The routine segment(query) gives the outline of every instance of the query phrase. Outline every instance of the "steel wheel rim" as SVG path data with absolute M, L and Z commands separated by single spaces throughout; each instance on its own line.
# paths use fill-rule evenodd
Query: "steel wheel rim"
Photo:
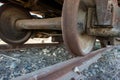
M 23 35 L 23 38 L 19 39 L 18 40 L 16 39 L 15 41 L 14 39 L 8 38 L 5 36 L 4 32 L 0 32 L 0 36 L 2 40 L 11 45 L 21 45 L 26 42 L 30 37 L 31 36 L 31 31 L 29 31 L 24 33 L 24 30 L 23 33 L 24 35 Z M 6 9 L 8 9 L 10 11 L 9 9 L 12 9 L 13 8 L 13 9 L 16 8 L 16 9 L 20 9 L 21 11 L 18 10 L 20 13 L 21 11 L 25 11 L 25 12 L 21 13 L 21 15 L 27 14 L 25 16 L 23 16 L 21 18 L 18 16 L 18 19 L 17 18 L 13 18 L 14 21 L 20 20 L 19 19 L 24 19 L 24 17 L 26 18 L 31 18 L 30 14 L 23 8 L 21 6 L 15 5 L 13 4 L 13 5 L 12 4 L 6 4 L 1 7 L 1 9 L 0 9 L 0 20 L 2 20 L 1 18 L 2 18 L 2 16 L 3 14 L 2 13 L 5 13 L 3 11 L 8 11 Z M 3 26 L 1 24 L 4 24 L 2 22 L 0 22 L 0 25 L 1 27 Z M 23 32 L 18 30 L 18 31 L 15 31 L 19 33 L 22 34 L 22 33 L 19 32 Z M 14 24 L 14 28 L 15 28 L 15 24 Z M 16 13 L 13 13 L 16 14 Z M 15 23 L 15 22 L 12 22 Z M 12 26 L 11 29 L 12 29 Z M 17 7 L 17 8 L 16 7 Z M 13 11 L 14 11 L 14 10 Z M 12 18 L 11 18 L 12 19 Z M 4 20 L 4 19 L 3 20 Z M 7 24 L 6 24 L 7 25 Z M 9 27 L 9 26 L 8 26 Z M 4 30 L 4 29 L 3 29 Z M 8 30 L 7 30 L 8 31 Z M 13 32 L 14 33 L 14 32 Z M 12 35 L 12 34 L 11 34 Z
M 83 9 L 81 5 L 80 7 L 80 2 L 82 1 L 78 0 L 65 0 L 64 2 L 63 11 L 62 22 L 63 20 L 62 26 L 63 24 L 62 28 L 64 41 L 66 46 L 70 52 L 78 56 L 82 56 L 88 54 L 93 48 L 95 41 L 95 37 L 89 36 L 85 33 L 81 32 L 84 31 L 85 31 L 85 27 L 81 27 L 84 29 L 81 31 L 79 30 L 78 32 L 78 22 L 79 20 L 81 25 L 81 21 L 83 24 L 83 20 L 87 20 L 85 19 L 86 17 L 87 12 L 85 11 L 84 10 L 84 6 Z M 80 15 L 81 13 L 83 16 L 83 13 L 85 17 L 79 16 L 78 15 L 78 13 L 80 10 Z M 77 18 L 78 16 L 80 18 Z M 82 25 L 85 26 L 87 25 Z M 82 13 L 81 11 L 82 9 Z M 85 21 L 84 23 L 86 23 Z M 72 5 L 74 6 L 71 6 Z

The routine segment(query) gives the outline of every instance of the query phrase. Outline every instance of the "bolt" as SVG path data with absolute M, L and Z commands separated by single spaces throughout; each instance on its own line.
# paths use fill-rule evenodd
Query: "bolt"
M 80 72 L 79 67 L 75 67 L 74 70 L 74 72 L 78 74 L 79 76 L 80 74 Z

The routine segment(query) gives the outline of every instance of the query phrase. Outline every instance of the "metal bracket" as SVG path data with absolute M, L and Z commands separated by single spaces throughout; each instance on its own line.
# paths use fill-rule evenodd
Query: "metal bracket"
M 96 0 L 97 11 L 95 8 L 89 8 L 88 11 L 87 27 L 87 33 L 90 35 L 94 36 L 107 37 L 120 37 L 120 7 L 118 5 L 118 1 L 116 0 Z M 110 8 L 107 6 L 112 5 L 112 7 Z M 99 2 L 101 3 L 98 3 Z M 110 10 L 111 9 L 113 10 Z
M 97 26 L 97 27 L 93 24 L 93 14 L 94 14 L 95 10 L 94 8 L 90 8 L 88 9 L 88 17 L 87 17 L 87 34 L 92 36 L 101 36 L 101 37 L 120 37 L 120 29 L 119 29 L 119 26 L 117 24 L 119 24 L 119 23 L 117 23 L 116 19 L 117 20 L 117 18 L 115 18 L 116 20 L 113 23 L 115 23 L 114 25 L 117 25 L 117 26 L 113 26 L 112 28 L 111 26 L 107 26 L 106 28 L 104 25 L 102 28 L 101 26 Z M 118 18 L 119 18 L 119 17 Z M 117 24 L 116 24 L 117 23 Z
M 96 11 L 95 12 L 97 13 L 93 14 L 94 16 L 95 17 L 91 20 L 95 21 L 93 22 L 94 26 L 92 27 L 106 27 L 107 28 L 112 27 L 120 30 L 120 25 L 119 27 L 120 23 L 120 8 L 118 4 L 119 4 L 118 1 L 119 0 L 96 0 Z
M 113 7 L 112 3 L 113 5 L 112 0 L 95 0 L 96 2 L 96 9 L 97 21 L 97 25 L 102 25 L 107 26 L 112 24 L 113 12 Z

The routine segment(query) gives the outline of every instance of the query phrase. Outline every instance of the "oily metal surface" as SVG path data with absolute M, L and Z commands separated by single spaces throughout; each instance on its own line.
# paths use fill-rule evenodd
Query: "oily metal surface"
M 70 52 L 76 55 L 80 55 L 79 56 L 88 54 L 92 49 L 94 45 L 95 39 L 95 37 L 91 36 L 89 36 L 87 35 L 85 30 L 86 24 L 86 23 L 87 7 L 86 7 L 84 2 L 80 0 L 66 0 L 64 1 L 63 12 L 63 28 L 62 26 L 64 40 L 66 45 Z M 75 6 L 70 6 L 73 5 Z M 87 0 L 86 1 L 87 3 Z
M 113 11 L 112 10 L 112 1 L 108 0 L 95 0 L 96 2 L 96 6 L 97 20 L 97 25 L 103 25 L 106 26 L 107 24 L 107 26 L 112 24 Z M 100 26 L 102 27 L 104 26 Z
M 14 45 L 22 44 L 28 40 L 31 35 L 31 32 L 23 30 L 17 30 L 15 24 L 16 21 L 20 19 L 27 19 L 31 18 L 30 14 L 23 8 L 19 6 L 10 4 L 6 4 L 1 7 L 0 8 L 0 35 L 1 39 L 9 44 Z

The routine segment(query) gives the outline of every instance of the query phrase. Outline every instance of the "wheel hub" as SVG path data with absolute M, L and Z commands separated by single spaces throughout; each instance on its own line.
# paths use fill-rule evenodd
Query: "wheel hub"
M 15 24 L 16 21 L 22 19 L 27 19 L 31 18 L 30 14 L 25 9 L 20 6 L 14 5 L 14 6 L 10 4 L 6 4 L 1 7 L 0 8 L 0 36 L 2 40 L 9 44 L 14 45 L 18 45 L 22 44 L 28 40 L 31 35 L 31 32 L 24 30 L 17 30 Z

